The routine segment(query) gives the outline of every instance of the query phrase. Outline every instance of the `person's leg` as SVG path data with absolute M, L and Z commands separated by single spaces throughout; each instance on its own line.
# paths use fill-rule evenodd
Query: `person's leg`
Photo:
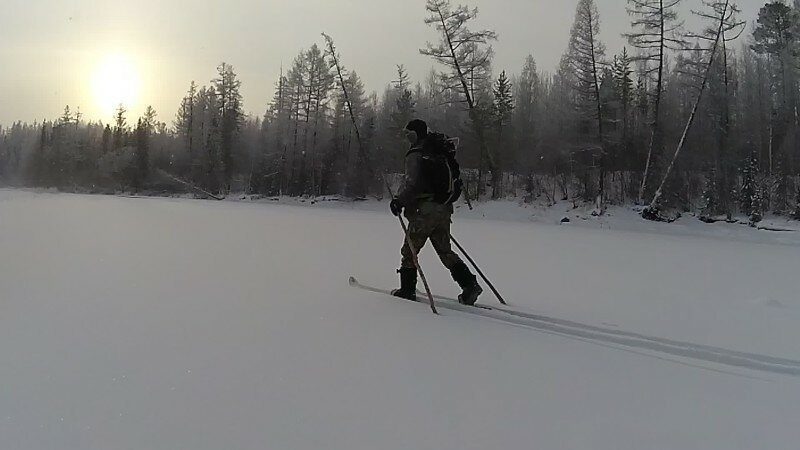
M 398 272 L 400 276 L 400 288 L 392 291 L 392 295 L 412 300 L 416 300 L 417 275 L 417 268 L 414 262 L 414 255 L 409 245 L 408 241 L 404 236 L 404 241 L 401 251 L 401 266 Z M 426 216 L 418 215 L 409 219 L 408 228 L 409 237 L 413 244 L 414 248 L 418 254 L 426 243 L 431 232 L 430 220 Z
M 437 226 L 431 234 L 430 240 L 444 266 L 449 269 L 454 280 L 462 288 L 462 292 L 459 296 L 459 301 L 464 304 L 469 305 L 473 305 L 477 300 L 478 296 L 482 293 L 482 289 L 478 283 L 476 277 L 469 269 L 463 261 L 452 249 L 450 238 L 450 232 L 451 216 L 448 214 L 439 219 Z
M 408 236 L 412 243 L 418 255 L 426 243 L 432 231 L 429 218 L 420 215 L 409 219 L 408 226 Z M 401 249 L 401 268 L 412 268 L 416 269 L 414 262 L 414 256 L 408 241 L 404 236 L 403 245 Z
M 430 240 L 442 263 L 451 272 L 453 268 L 463 263 L 462 259 L 452 250 L 450 238 L 450 231 L 451 219 L 449 214 L 442 214 L 438 219 L 435 227 L 431 233 Z

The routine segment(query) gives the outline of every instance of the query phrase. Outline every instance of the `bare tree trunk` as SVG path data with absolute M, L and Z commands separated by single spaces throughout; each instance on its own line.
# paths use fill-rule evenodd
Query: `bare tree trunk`
M 604 146 L 602 106 L 600 95 L 600 89 L 598 75 L 598 66 L 597 57 L 595 51 L 595 43 L 593 39 L 591 47 L 591 61 L 593 69 L 593 76 L 594 92 L 596 104 L 598 135 L 598 143 L 600 147 L 600 164 L 599 191 L 597 201 L 597 207 L 600 211 L 604 211 L 605 195 L 605 150 Z M 591 19 L 589 22 L 589 36 L 595 36 Z
M 660 34 L 659 41 L 659 62 L 654 109 L 651 127 L 651 135 L 648 147 L 648 153 L 641 187 L 639 192 L 638 201 L 640 204 L 644 202 L 644 197 L 646 194 L 647 183 L 649 179 L 655 145 L 660 141 L 659 131 L 660 119 L 660 107 L 663 88 L 663 80 L 665 52 L 666 45 L 665 38 L 665 21 L 663 0 L 660 0 L 659 4 L 660 14 L 659 30 Z
M 658 203 L 663 194 L 663 190 L 680 153 L 684 146 L 688 135 L 692 127 L 710 75 L 724 29 L 726 16 L 730 2 L 726 0 L 723 9 L 721 13 L 718 27 L 715 36 L 709 59 L 701 85 L 700 90 L 693 105 L 691 113 L 675 152 L 656 192 L 653 199 L 647 208 L 646 207 L 642 214 L 645 219 L 653 219 L 658 217 Z

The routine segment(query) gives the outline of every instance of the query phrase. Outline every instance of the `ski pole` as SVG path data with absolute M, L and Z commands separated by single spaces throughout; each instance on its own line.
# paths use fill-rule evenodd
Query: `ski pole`
M 506 305 L 508 304 L 506 302 L 494 286 L 477 265 L 473 259 L 469 255 L 466 251 L 459 243 L 451 233 L 450 238 L 451 240 L 468 260 L 497 297 L 501 304 Z

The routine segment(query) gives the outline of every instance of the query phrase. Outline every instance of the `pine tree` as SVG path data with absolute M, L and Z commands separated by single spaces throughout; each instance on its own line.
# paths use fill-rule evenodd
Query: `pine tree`
M 540 115 L 544 98 L 544 87 L 534 59 L 532 55 L 527 55 L 521 73 L 514 84 L 514 117 L 513 121 L 515 142 L 514 147 L 517 158 L 514 162 L 517 167 L 524 164 L 530 164 L 536 156 L 531 153 L 537 150 L 541 141 L 540 130 Z M 528 156 L 523 159 L 523 155 Z
M 190 161 L 194 156 L 195 144 L 194 139 L 196 131 L 196 126 L 195 107 L 197 103 L 197 84 L 192 80 L 189 90 L 183 98 L 174 122 L 175 129 L 179 135 L 184 139 L 185 145 L 185 151 Z
M 578 101 L 577 107 L 583 119 L 592 124 L 589 128 L 595 130 L 589 133 L 591 139 L 598 148 L 599 158 L 599 191 L 597 201 L 597 207 L 602 210 L 605 202 L 605 174 L 606 170 L 604 141 L 604 122 L 600 89 L 601 74 L 605 55 L 605 47 L 599 40 L 600 27 L 599 14 L 594 0 L 579 0 L 569 42 L 568 57 L 569 65 L 575 77 L 576 83 L 574 87 Z
M 498 135 L 499 140 L 502 141 L 503 136 L 503 132 L 510 122 L 512 113 L 514 108 L 514 103 L 512 95 L 512 85 L 507 76 L 505 71 L 502 71 L 494 86 L 493 91 L 494 98 L 493 105 L 493 114 L 494 122 Z
M 343 136 L 346 140 L 345 150 L 349 163 L 346 171 L 347 175 L 344 194 L 353 198 L 361 198 L 368 194 L 368 180 L 371 176 L 365 162 L 361 156 L 354 126 L 351 120 L 344 119 Z M 364 131 L 365 138 L 368 125 L 367 102 L 364 85 L 361 79 L 355 71 L 351 71 L 345 81 L 349 100 L 349 107 L 352 111 L 360 131 Z M 340 100 L 344 106 L 348 106 L 343 96 Z M 366 138 L 363 143 L 366 146 Z
M 796 110 L 798 106 L 798 70 L 797 57 L 800 50 L 800 12 L 779 1 L 775 1 L 765 5 L 759 12 L 756 28 L 753 33 L 753 42 L 752 49 L 759 54 L 768 55 L 772 80 L 772 95 L 770 99 L 772 109 L 769 156 L 769 174 L 772 174 L 776 157 L 776 149 L 782 147 L 783 140 L 790 136 L 789 127 L 797 127 Z M 787 145 L 794 147 L 796 143 L 792 142 Z
M 614 57 L 614 61 L 612 65 L 613 86 L 615 95 L 619 102 L 620 112 L 621 116 L 618 120 L 621 124 L 620 137 L 622 154 L 620 159 L 624 161 L 622 165 L 626 168 L 630 166 L 624 163 L 633 159 L 630 154 L 631 116 L 631 112 L 634 101 L 635 89 L 632 77 L 633 73 L 631 66 L 631 59 L 624 47 L 622 54 Z
M 71 113 L 69 105 L 66 105 L 63 113 L 60 119 L 60 124 L 63 125 L 67 125 L 72 124 L 75 119 Z
M 409 88 L 409 77 L 403 65 L 397 65 L 398 79 L 393 82 L 395 99 L 394 109 L 390 115 L 394 128 L 392 131 L 399 135 L 406 125 L 412 119 L 415 112 L 415 103 L 412 92 Z
M 126 121 L 125 115 L 127 111 L 124 106 L 120 104 L 117 109 L 115 115 L 114 142 L 114 149 L 117 150 L 123 147 L 126 143 L 127 126 Z
M 142 118 L 143 125 L 147 129 L 148 133 L 152 134 L 157 124 L 156 120 L 157 114 L 154 108 L 150 105 L 148 105 Z
M 135 158 L 135 165 L 133 181 L 133 186 L 136 191 L 141 189 L 149 174 L 149 127 L 146 119 L 139 118 L 135 132 L 136 137 Z
M 275 158 L 272 165 L 277 175 L 272 177 L 272 185 L 270 191 L 271 195 L 282 195 L 288 188 L 287 145 L 290 126 L 292 106 L 291 101 L 292 96 L 288 78 L 281 69 L 273 97 L 264 116 L 264 125 L 268 125 L 269 135 L 273 139 L 267 139 L 268 142 L 265 147 L 274 149 Z M 265 161 L 263 165 L 269 165 Z
M 395 104 L 395 110 L 391 113 L 392 120 L 397 130 L 402 130 L 408 122 L 412 119 L 415 112 L 415 103 L 412 92 L 406 88 L 397 98 Z
M 244 117 L 242 98 L 240 91 L 241 84 L 232 66 L 223 62 L 218 67 L 218 78 L 212 81 L 218 102 L 218 128 L 223 178 L 223 189 L 226 193 L 230 191 L 231 180 L 233 172 L 233 151 Z
M 413 94 L 409 87 L 409 77 L 403 65 L 397 65 L 398 79 L 394 81 L 391 95 L 394 99 L 389 116 L 390 123 L 388 127 L 389 134 L 386 149 L 388 150 L 387 159 L 388 160 L 387 167 L 392 167 L 398 170 L 403 167 L 403 162 L 407 143 L 403 131 L 405 127 L 414 117 L 416 109 L 416 102 Z
M 763 196 L 758 182 L 759 166 L 757 154 L 753 153 L 744 162 L 742 170 L 743 185 L 740 191 L 740 204 L 742 211 L 748 214 L 750 226 L 754 226 L 762 220 Z
M 631 66 L 631 59 L 627 52 L 627 48 L 623 48 L 622 54 L 613 58 L 612 69 L 615 90 L 619 98 L 620 98 L 629 106 L 633 98 L 634 85 L 632 77 L 633 73 Z
M 101 154 L 104 155 L 110 151 L 111 149 L 113 134 L 111 127 L 107 124 L 103 130 L 102 139 L 101 150 Z
M 751 202 L 755 192 L 755 180 L 752 172 L 751 161 L 754 156 L 750 155 L 743 162 L 740 170 L 742 182 L 741 188 L 739 191 L 739 205 L 741 212 L 748 214 L 751 209 Z
M 796 183 L 795 209 L 794 211 L 793 218 L 796 220 L 800 220 L 800 183 Z
M 751 227 L 756 227 L 758 223 L 763 220 L 763 195 L 761 189 L 757 188 L 755 192 L 752 203 L 752 208 L 749 217 L 749 223 Z
M 220 108 L 215 88 L 201 87 L 197 95 L 197 103 L 196 107 L 198 136 L 197 143 L 198 151 L 192 162 L 192 178 L 202 187 L 209 192 L 218 193 L 224 185 L 224 167 L 222 163 L 220 121 Z
M 708 221 L 714 221 L 713 217 L 718 214 L 720 205 L 719 198 L 719 190 L 717 184 L 717 175 L 715 166 L 711 165 L 705 176 L 705 184 L 702 196 L 701 220 Z
M 786 171 L 785 154 L 779 159 L 778 159 L 771 177 L 769 177 L 770 181 L 770 192 L 765 193 L 771 210 L 777 215 L 781 215 L 790 211 L 789 184 L 789 177 Z
M 495 146 L 499 149 L 498 153 L 502 160 L 497 163 L 503 167 L 507 167 L 508 161 L 514 161 L 513 150 L 508 143 L 511 132 L 510 127 L 514 106 L 514 101 L 512 95 L 512 84 L 508 78 L 505 71 L 502 71 L 495 83 L 493 88 L 492 119 L 495 138 Z
M 39 138 L 32 157 L 29 168 L 29 182 L 32 186 L 39 187 L 47 186 L 47 178 L 48 174 L 47 167 L 47 149 L 49 145 L 49 137 L 47 131 L 47 125 L 45 122 L 41 127 Z

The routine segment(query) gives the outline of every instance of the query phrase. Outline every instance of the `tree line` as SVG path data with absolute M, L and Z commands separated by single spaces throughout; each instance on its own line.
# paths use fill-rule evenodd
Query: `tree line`
M 631 28 L 624 34 L 629 44 L 612 55 L 598 37 L 602 23 L 594 0 L 579 0 L 568 46 L 555 72 L 540 71 L 533 56 L 528 56 L 515 74 L 493 67 L 495 31 L 473 28 L 479 10 L 444 0 L 427 0 L 424 21 L 437 32 L 439 40 L 421 45 L 420 52 L 437 64 L 423 80 L 412 81 L 402 63 L 382 92 L 368 93 L 355 70 L 336 76 L 328 47 L 315 45 L 301 51 L 279 78 L 262 118 L 244 115 L 241 84 L 232 66 L 223 62 L 209 85 L 190 84 L 174 118 L 162 123 L 152 107 L 133 123 L 121 105 L 111 123 L 85 122 L 67 107 L 60 119 L 31 124 L 18 122 L 0 131 L 0 184 L 92 191 L 174 192 L 185 184 L 213 196 L 242 192 L 255 195 L 379 197 L 385 194 L 374 170 L 401 173 L 406 146 L 401 129 L 414 117 L 425 118 L 432 128 L 460 138 L 459 156 L 472 198 L 522 197 L 526 201 L 594 203 L 599 214 L 610 204 L 640 204 L 645 217 L 668 221 L 675 212 L 696 211 L 707 221 L 724 220 L 743 213 L 755 225 L 766 212 L 800 217 L 800 0 L 766 2 L 752 28 L 730 0 L 697 0 L 691 5 L 704 26 L 698 30 L 686 30 L 678 7 L 691 0 L 627 0 Z M 355 133 L 367 151 L 370 161 L 362 160 Z

